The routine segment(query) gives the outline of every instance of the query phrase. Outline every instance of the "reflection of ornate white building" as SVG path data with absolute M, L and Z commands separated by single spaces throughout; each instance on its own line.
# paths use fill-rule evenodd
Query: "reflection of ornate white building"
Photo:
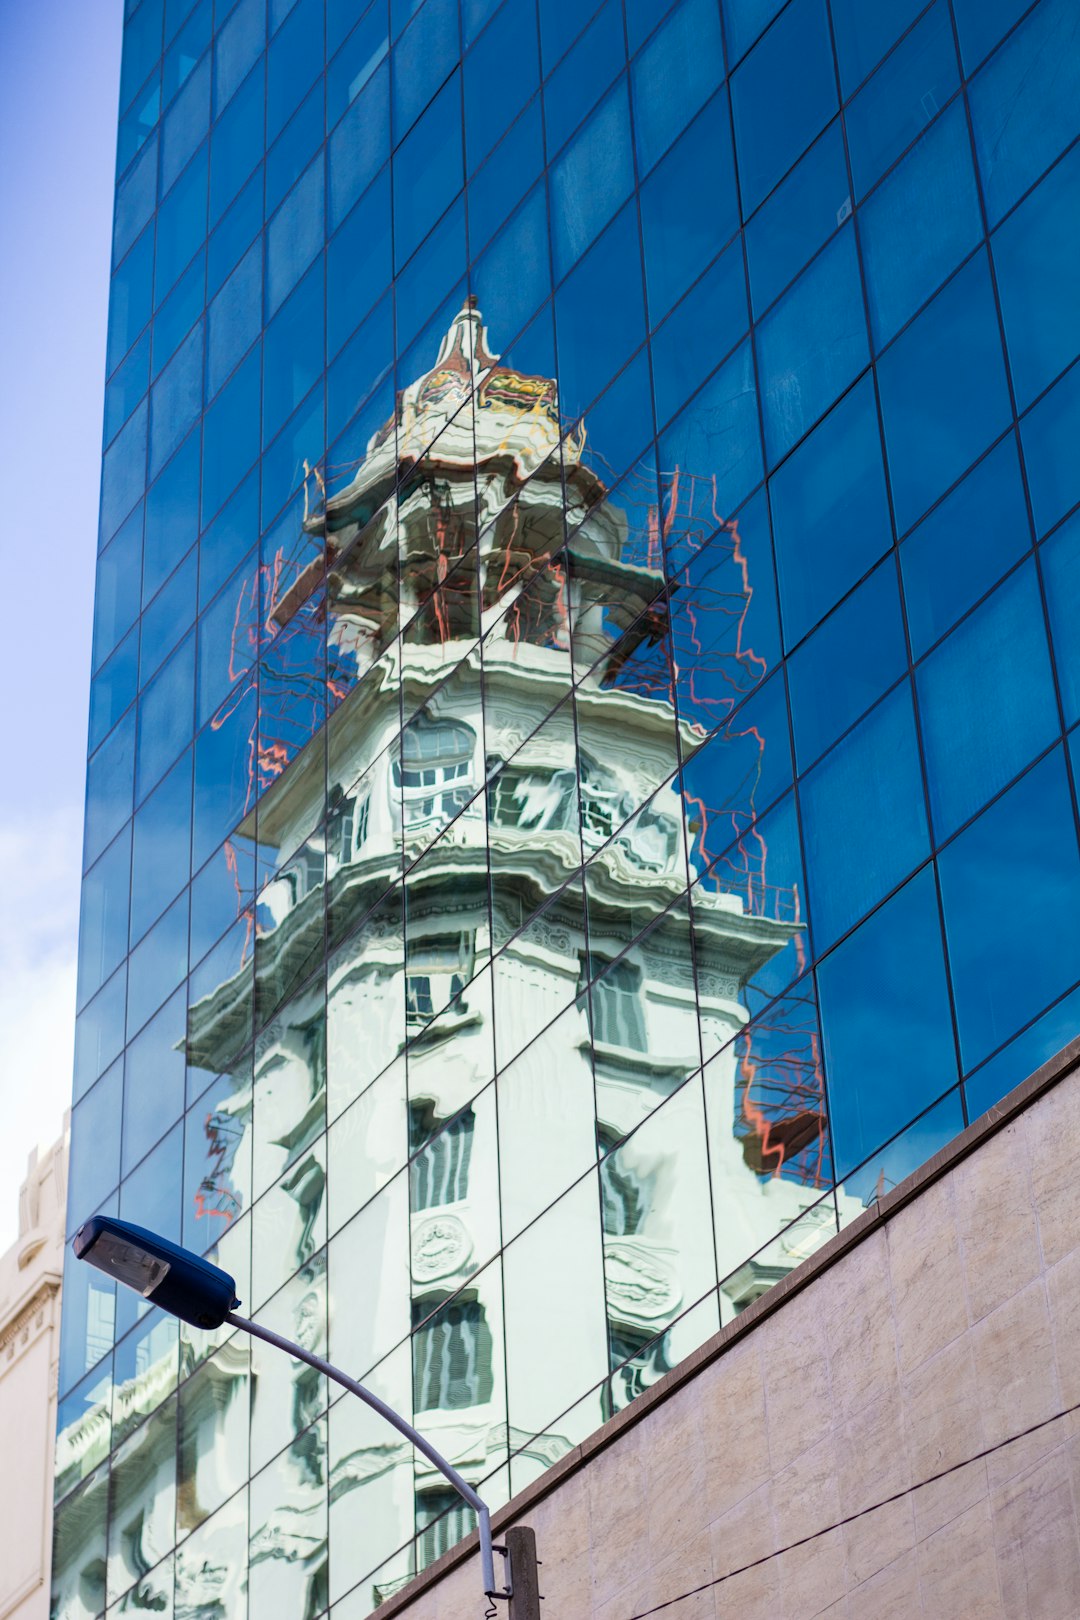
M 46 1153 L 31 1153 L 26 1179 L 19 1191 L 18 1237 L 0 1259 L 0 1426 L 5 1454 L 4 1483 L 0 1509 L 0 1614 L 7 1620 L 43 1620 L 48 1612 L 48 1577 L 52 1514 L 51 1442 L 55 1428 L 61 1280 L 66 1194 L 68 1141 L 66 1135 Z
M 695 1347 L 703 1333 L 690 1308 L 711 1293 L 718 1326 L 836 1228 L 813 1183 L 768 1173 L 762 1139 L 736 1135 L 737 1040 L 748 1021 L 747 982 L 798 936 L 798 922 L 777 920 L 717 885 L 696 887 L 677 772 L 702 735 L 677 718 L 670 692 L 637 674 L 666 632 L 669 593 L 658 532 L 641 532 L 589 462 L 584 427 L 564 438 L 553 382 L 497 366 L 473 306 L 452 322 L 432 371 L 407 387 L 348 484 L 307 511 L 300 561 L 274 584 L 271 602 L 283 720 L 317 679 L 329 711 L 237 830 L 232 844 L 258 850 L 253 951 L 189 1007 L 187 1061 L 216 1079 L 199 1108 L 206 1173 L 195 1195 L 215 1215 L 252 1210 L 251 1311 L 338 1361 L 411 1415 L 465 1474 L 498 1494 L 521 1486 Z M 428 1469 L 359 1402 L 327 1403 L 320 1378 L 259 1345 L 252 1350 L 247 1521 L 223 1485 L 203 1493 L 202 1474 L 224 1481 L 247 1403 L 247 1361 L 228 1343 L 199 1368 L 207 1398 L 188 1419 L 182 1382 L 179 1486 L 167 1458 L 178 1425 L 174 1343 L 112 1399 L 157 1408 L 112 1462 L 113 1538 L 103 1557 L 110 1601 L 137 1580 L 154 1583 L 177 1526 L 193 1533 L 175 1552 L 176 1617 L 224 1618 L 248 1548 L 251 1605 L 311 1618 L 362 1580 L 372 1602 L 469 1529 L 468 1516 Z M 563 1296 L 607 1324 L 604 1361 L 573 1393 L 592 1402 L 554 1421 L 546 1391 L 523 1384 L 508 1401 L 504 1342 L 540 1326 L 509 1319 L 498 1257 L 568 1190 L 593 1176 L 603 1274 L 572 1246 L 560 1257 Z M 58 1579 L 58 1617 L 93 1615 L 73 1593 L 95 1561 L 91 1536 Z M 791 1122 L 792 1142 L 816 1139 L 823 1116 L 805 1110 Z M 88 1473 L 93 1446 L 73 1433 L 66 1443 Z M 255 1007 L 254 1060 L 240 1062 Z

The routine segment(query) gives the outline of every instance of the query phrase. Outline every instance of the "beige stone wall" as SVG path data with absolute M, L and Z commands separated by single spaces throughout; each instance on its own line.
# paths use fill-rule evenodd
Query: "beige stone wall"
M 538 1536 L 544 1620 L 629 1620 L 700 1585 L 706 1590 L 662 1610 L 663 1620 L 810 1620 L 930 1620 L 1076 1620 L 1080 1615 L 1080 1414 L 1056 1416 L 1080 1401 L 1080 1048 L 1079 1041 L 751 1310 L 527 1492 L 495 1521 L 530 1523 Z M 478 1620 L 477 1557 L 452 1553 L 378 1613 L 418 1620 Z
M 48 1620 L 52 1509 L 52 1465 L 55 1428 L 67 1156 L 67 1135 L 46 1154 L 32 1153 L 26 1180 L 20 1190 L 19 1237 L 0 1259 L 0 1593 L 0 1620 Z

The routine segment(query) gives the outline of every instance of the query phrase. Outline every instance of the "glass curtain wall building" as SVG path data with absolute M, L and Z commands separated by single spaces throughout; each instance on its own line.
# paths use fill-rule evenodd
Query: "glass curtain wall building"
M 496 1505 L 527 1485 L 1074 1035 L 1080 1007 L 1080 874 L 1074 770 L 1080 708 L 1080 145 L 1080 18 L 1073 0 L 603 0 L 136 0 L 125 19 L 89 756 L 69 1224 L 99 1208 L 162 1231 L 233 1270 L 250 1314 L 328 1355 L 407 1413 Z M 359 1620 L 471 1527 L 442 1481 L 359 1405 L 268 1347 L 188 1331 L 75 1265 L 65 1275 L 53 1595 L 54 1620 L 149 1610 L 185 1620 L 281 1615 Z

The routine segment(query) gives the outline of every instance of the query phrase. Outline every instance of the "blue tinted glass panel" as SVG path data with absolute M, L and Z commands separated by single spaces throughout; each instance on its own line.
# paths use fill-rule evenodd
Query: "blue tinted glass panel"
M 728 45 L 729 58 L 732 63 L 737 62 L 755 42 L 781 8 L 785 0 L 728 0 L 723 9 Z
M 459 55 L 459 33 L 457 0 L 427 0 L 413 21 L 397 41 L 392 58 L 392 111 L 395 141 L 400 140 L 411 127 L 456 65 Z
M 853 229 L 849 225 L 819 256 L 756 330 L 763 397 L 766 446 L 770 463 L 776 463 L 806 432 L 869 361 L 869 347 Z
M 654 335 L 652 343 L 654 388 L 658 423 L 666 423 L 714 367 L 716 358 L 727 354 L 743 336 L 749 323 L 742 249 L 739 242 L 732 244 L 691 290 Z
M 99 667 L 115 646 L 138 612 L 141 595 L 142 508 L 140 506 L 99 558 L 94 603 L 94 667 Z
M 128 931 L 128 908 L 131 849 L 130 823 L 85 876 L 82 887 L 79 931 L 78 982 L 79 1004 L 85 1004 L 120 963 L 126 950 Z
M 519 197 L 541 172 L 544 163 L 543 130 L 540 102 L 537 97 L 527 108 L 470 181 L 468 195 L 470 243 L 474 254 L 480 251 L 505 219 Z
M 714 98 L 644 184 L 640 193 L 640 202 L 650 323 L 655 326 L 738 228 L 738 211 L 727 97 L 723 93 Z
M 977 1064 L 1080 977 L 1080 938 L 1074 925 L 1080 898 L 1080 857 L 1063 754 L 1059 747 L 974 822 L 939 857 L 943 907 L 964 1068 Z
M 119 262 L 129 250 L 153 212 L 157 189 L 158 139 L 155 134 L 145 145 L 139 156 L 117 187 L 114 210 L 113 237 L 113 262 Z
M 869 5 L 866 0 L 830 0 L 842 91 L 846 97 L 851 94 L 923 9 L 924 0 L 875 0 Z
M 789 658 L 787 669 L 796 754 L 800 769 L 805 769 L 899 677 L 906 665 L 904 630 L 895 566 L 889 558 Z
M 817 974 L 836 1170 L 841 1176 L 956 1082 L 956 1056 L 946 983 L 936 890 L 931 871 L 921 873 L 867 921 L 819 966 Z
M 859 216 L 872 332 L 876 348 L 882 347 L 929 298 L 983 234 L 965 110 L 961 102 L 954 103 L 864 203 Z
M 1028 1077 L 1062 1050 L 1073 1039 L 1080 1024 L 1080 991 L 1073 991 L 973 1074 L 964 1084 L 969 1118 L 973 1121 L 1016 1088 L 1018 1076 Z
M 187 879 L 191 818 L 192 769 L 191 751 L 189 748 L 136 813 L 132 841 L 132 902 L 130 918 L 130 938 L 137 941 L 174 898 Z
M 711 378 L 661 438 L 661 462 L 666 474 L 690 474 L 710 481 L 715 478 L 715 503 L 717 513 L 731 513 L 761 479 L 763 470 L 751 347 L 747 341 Z
M 753 306 L 758 317 L 791 281 L 810 257 L 847 218 L 851 210 L 847 170 L 840 122 L 835 120 L 746 226 L 745 235 Z
M 1029 485 L 1037 535 L 1042 535 L 1080 500 L 1080 459 L 1075 451 L 1080 439 L 1080 366 L 1074 366 L 1028 414 L 1021 423 L 1021 438 Z
M 1066 728 L 1080 720 L 1080 513 L 1061 527 L 1041 548 L 1041 561 L 1053 650 Z
M 465 138 L 467 165 L 472 172 L 496 145 L 539 84 L 539 53 L 535 6 L 528 0 L 507 0 L 464 60 Z M 506 74 L 506 63 L 514 62 L 513 74 Z M 495 82 L 500 86 L 500 94 L 491 94 Z
M 343 16 L 348 13 L 348 25 L 352 30 L 345 45 L 328 65 L 326 77 L 326 121 L 328 129 L 332 129 L 369 81 L 387 54 L 389 47 L 386 6 L 378 3 L 369 6 L 355 28 L 356 6 L 346 5 L 346 0 L 330 0 L 327 8 L 328 56 L 335 47 L 332 13 L 335 7 Z
M 83 861 L 86 868 L 92 864 L 111 841 L 131 813 L 134 772 L 135 709 L 130 710 L 88 762 Z
M 136 781 L 136 802 L 142 800 L 180 753 L 192 733 L 194 710 L 194 637 L 190 636 L 140 694 Z
M 782 616 L 786 645 L 790 649 L 872 565 L 891 544 L 892 536 L 872 379 L 868 376 L 846 397 L 770 482 Z
M 1076 296 L 1077 265 L 1080 260 L 1080 148 L 1074 148 L 1008 219 L 992 238 L 993 255 L 1018 409 L 1023 410 L 1080 352 L 1080 300 Z
M 937 841 L 947 837 L 1055 738 L 1058 723 L 1044 618 L 1034 565 L 1030 560 L 944 641 L 917 671 L 917 685 L 930 788 L 931 812 Z
M 132 629 L 91 682 L 88 750 L 92 752 L 104 739 L 135 697 L 138 683 L 139 649 L 139 629 Z
M 214 49 L 214 96 L 215 114 L 219 113 L 241 84 L 263 49 L 266 38 L 266 0 L 241 0 L 224 24 L 220 26 Z
M 725 76 L 719 10 L 714 0 L 683 0 L 635 61 L 631 73 L 639 172 L 645 175 L 665 152 Z
M 394 241 L 396 266 L 402 267 L 461 188 L 464 181 L 460 85 L 456 74 L 446 85 L 395 152 L 392 164 L 394 195 Z
M 158 212 L 154 287 L 156 302 L 160 302 L 197 251 L 207 232 L 207 183 L 208 175 L 207 148 L 205 144 L 199 155 L 194 158 L 162 204 Z
M 105 443 L 110 442 L 146 391 L 149 378 L 150 334 L 148 329 L 116 371 L 106 389 L 104 429 Z
M 600 239 L 556 294 L 560 395 L 561 410 L 572 416 L 581 412 L 603 389 L 645 336 L 645 319 L 637 212 L 631 204 Z
M 623 78 L 552 166 L 550 173 L 553 257 L 556 280 L 562 277 L 628 196 L 634 184 L 627 85 Z
M 298 0 L 287 20 L 270 43 L 267 55 L 267 142 L 272 142 L 301 101 L 324 62 L 323 0 Z
M 330 138 L 328 151 L 329 173 L 329 229 L 336 229 L 389 157 L 388 117 L 389 107 L 389 69 L 384 63 L 352 104 Z
M 155 379 L 176 351 L 182 339 L 188 334 L 205 304 L 206 262 L 206 250 L 201 248 L 195 258 L 167 296 L 157 312 L 153 326 L 153 360 L 152 372 Z
M 260 423 L 259 412 L 261 357 L 257 347 L 240 366 L 205 414 L 203 429 L 202 514 L 204 523 L 213 517 L 240 478 L 258 454 Z
M 151 599 L 194 543 L 198 532 L 198 434 L 194 432 L 148 492 L 146 504 L 142 579 L 143 603 Z
M 558 151 L 594 106 L 625 65 L 625 45 L 620 6 L 611 0 L 607 0 L 551 75 L 545 88 L 543 100 L 548 152 L 552 155 Z
M 264 99 L 263 75 L 261 71 L 251 75 L 214 128 L 211 139 L 209 202 L 211 225 L 218 221 L 262 156 L 263 147 Z
M 732 76 L 731 89 L 737 156 L 744 213 L 748 215 L 770 191 L 832 117 L 838 102 L 828 17 L 824 0 L 793 0 Z
M 960 84 L 947 0 L 938 0 L 932 10 L 912 30 L 851 103 L 845 112 L 855 196 L 862 198 L 879 177 L 935 118 Z
M 1031 5 L 1032 0 L 952 0 L 960 43 L 961 55 L 965 72 L 969 75 L 999 43 L 1005 34 Z
M 250 249 L 210 306 L 208 322 L 207 395 L 213 397 L 229 376 L 237 363 L 256 338 L 261 328 L 263 269 L 261 238 Z
M 918 658 L 1029 549 L 1031 539 L 1015 437 L 1009 434 L 907 538 L 900 553 L 912 653 Z
M 827 948 L 929 855 L 929 838 L 910 685 L 907 681 L 875 708 L 813 769 L 802 777 L 799 789 L 813 931 L 817 950 Z
M 324 162 L 321 153 L 294 188 L 268 226 L 266 234 L 267 251 L 266 276 L 266 314 L 268 319 L 276 312 L 323 245 L 324 235 Z
M 997 316 L 985 252 L 980 252 L 937 296 L 878 362 L 878 375 L 898 530 L 903 533 L 1005 427 L 1011 415 Z
M 331 356 L 337 353 L 342 344 L 379 297 L 392 275 L 390 175 L 388 168 L 365 194 L 328 246 L 326 264 L 327 286 L 327 353 Z
M 110 292 L 109 310 L 108 367 L 110 371 L 124 356 L 150 317 L 152 301 L 152 282 L 154 231 L 148 228 L 113 276 Z
M 100 525 L 103 538 L 111 536 L 139 499 L 145 484 L 148 413 L 148 404 L 144 401 L 137 409 L 106 452 L 103 463 Z
M 176 450 L 198 418 L 202 406 L 204 342 L 203 323 L 199 322 L 190 334 L 152 388 L 150 399 L 150 442 L 149 475 L 153 479 Z
M 210 64 L 207 58 L 189 79 L 166 114 L 162 132 L 160 185 L 163 193 L 171 186 L 207 132 L 210 120 Z
M 268 442 L 307 393 L 323 368 L 323 277 L 320 265 L 314 267 L 265 331 L 263 382 L 263 443 Z
M 974 133 L 990 222 L 994 225 L 1077 135 L 1080 101 L 1080 52 L 1076 48 L 1077 15 L 1074 0 L 1041 0 L 970 84 L 970 102 Z

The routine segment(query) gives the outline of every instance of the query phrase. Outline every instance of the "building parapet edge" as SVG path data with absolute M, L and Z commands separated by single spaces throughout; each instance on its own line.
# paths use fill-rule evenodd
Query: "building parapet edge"
M 836 1235 L 671 1370 L 491 1516 L 494 1534 L 521 1520 L 527 1512 L 714 1361 L 893 1218 L 898 1212 L 1006 1127 L 1037 1100 L 1080 1068 L 1080 1039 L 1079 1035 Z M 474 1530 L 379 1607 L 380 1620 L 403 1614 L 425 1593 L 478 1551 L 478 1535 Z

